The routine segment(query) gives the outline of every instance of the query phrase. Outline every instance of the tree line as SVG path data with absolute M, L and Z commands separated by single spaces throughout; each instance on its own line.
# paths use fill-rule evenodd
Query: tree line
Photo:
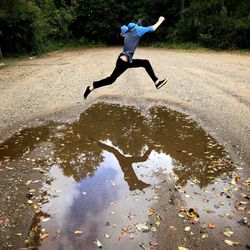
M 190 42 L 198 44 L 205 47 L 223 49 L 227 49 L 250 48 L 250 0 L 205 0 L 146 0 L 142 1 L 136 0 L 131 1 L 117 0 L 0 0 L 0 45 L 3 55 L 7 55 L 45 52 L 52 45 L 58 43 L 66 43 L 73 41 L 83 45 L 100 43 L 109 45 L 121 43 L 120 32 L 120 26 L 139 19 L 142 19 L 147 26 L 155 23 L 160 15 L 164 16 L 167 19 L 158 31 L 147 37 L 146 41 L 149 43 L 157 41 L 163 43 L 185 43 Z

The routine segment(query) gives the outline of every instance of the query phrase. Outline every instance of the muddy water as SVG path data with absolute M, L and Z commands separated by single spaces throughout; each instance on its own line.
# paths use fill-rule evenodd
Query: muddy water
M 32 168 L 42 173 L 44 177 L 40 180 L 31 180 L 26 183 L 27 189 L 27 202 L 34 208 L 35 215 L 25 244 L 40 249 L 93 249 L 101 242 L 103 249 L 135 249 L 149 245 L 158 229 L 160 218 L 155 211 L 150 210 L 159 198 L 155 191 L 155 187 L 164 181 L 175 181 L 175 184 L 183 194 L 189 207 L 197 207 L 204 201 L 198 193 L 205 191 L 209 197 L 211 190 L 223 188 L 225 178 L 229 177 L 234 168 L 222 147 L 211 137 L 186 116 L 162 107 L 154 107 L 149 110 L 140 110 L 133 107 L 127 107 L 110 104 L 100 103 L 93 106 L 86 111 L 75 122 L 60 124 L 53 122 L 39 127 L 22 130 L 1 145 L 0 150 L 1 167 L 8 166 L 16 166 L 28 162 L 32 164 Z M 38 181 L 41 185 L 40 190 L 33 190 L 33 186 Z M 195 199 L 190 200 L 189 193 L 198 194 Z M 145 233 L 140 227 L 142 222 L 146 224 Z M 203 211 L 205 218 L 208 211 Z

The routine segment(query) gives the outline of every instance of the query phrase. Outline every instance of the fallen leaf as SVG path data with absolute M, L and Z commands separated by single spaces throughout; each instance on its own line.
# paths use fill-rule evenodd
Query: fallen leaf
M 157 227 L 158 226 L 159 228 L 160 222 L 160 221 L 156 221 L 155 223 Z
M 223 234 L 228 237 L 231 237 L 233 233 L 233 232 L 229 230 L 225 231 L 224 230 Z
M 238 210 L 236 211 L 244 211 L 246 207 L 247 206 L 243 206 L 237 205 L 234 207 Z
M 208 226 L 208 228 L 213 229 L 217 226 L 216 225 L 211 223 L 209 223 Z
M 213 213 L 214 213 L 216 212 L 209 208 L 204 208 L 202 209 L 208 213 L 208 214 Z
M 192 218 L 196 218 L 199 217 L 198 211 L 197 213 L 194 209 L 190 208 L 188 212 L 187 213 L 188 217 Z
M 30 181 L 27 181 L 25 185 L 29 185 L 32 181 L 33 180 L 28 180 Z
M 154 196 L 153 199 L 156 200 L 160 199 L 160 197 L 158 196 Z
M 161 216 L 159 215 L 157 215 L 156 218 L 158 220 L 162 220 Z
M 241 243 L 229 240 L 224 240 L 225 243 L 231 246 L 235 246 L 240 244 Z
M 202 239 L 207 238 L 210 236 L 207 234 L 202 234 L 201 238 L 204 238 Z
M 39 206 L 36 204 L 34 204 L 33 207 L 36 211 L 37 210 L 39 209 Z
M 136 228 L 140 231 L 144 232 L 148 232 L 149 230 L 148 225 L 147 227 L 146 223 L 140 223 L 136 225 Z
M 240 200 L 239 205 L 247 205 L 249 203 L 245 201 L 241 201 Z
M 126 234 L 126 229 L 124 227 L 122 230 L 122 233 L 120 237 L 119 236 L 119 240 L 123 240 Z
M 82 233 L 82 231 L 81 230 L 77 230 L 73 233 L 77 235 L 81 235 Z
M 179 213 L 178 212 L 178 216 L 182 218 L 186 217 L 185 216 Z
M 143 243 L 139 243 L 139 245 L 142 249 L 147 250 L 147 249 Z
M 187 231 L 185 232 L 190 231 L 191 227 L 187 226 L 187 228 L 186 226 L 184 230 Z
M 41 220 L 42 222 L 46 222 L 50 220 L 50 218 L 48 217 L 46 218 L 42 218 Z
M 39 238 L 41 239 L 39 240 L 42 240 L 48 237 L 49 234 L 46 232 L 42 233 L 41 233 Z
M 236 185 L 236 181 L 234 180 L 232 180 L 231 183 L 232 185 Z
M 235 176 L 235 180 L 238 182 L 241 178 L 240 176 Z
M 158 243 L 155 241 L 151 241 L 149 242 L 150 246 L 158 246 Z
M 179 245 L 178 250 L 187 250 L 189 249 L 181 246 L 180 247 Z
M 147 211 L 147 215 L 150 216 L 156 213 L 155 212 L 155 211 L 151 209 Z
M 100 241 L 99 240 L 95 240 L 97 241 L 95 242 L 97 246 L 97 247 L 102 248 L 102 245 Z

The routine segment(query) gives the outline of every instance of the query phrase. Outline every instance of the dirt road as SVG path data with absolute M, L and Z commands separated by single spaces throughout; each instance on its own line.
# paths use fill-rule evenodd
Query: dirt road
M 233 160 L 238 163 L 245 163 L 241 174 L 249 177 L 250 150 L 249 146 L 250 140 L 250 54 L 203 52 L 190 52 L 151 48 L 138 48 L 134 58 L 149 58 L 158 78 L 169 77 L 169 83 L 159 90 L 156 89 L 144 69 L 128 69 L 113 85 L 96 90 L 84 101 L 82 95 L 84 87 L 94 81 L 108 76 L 112 72 L 117 57 L 121 49 L 117 47 L 111 48 L 86 49 L 55 53 L 37 58 L 15 62 L 0 69 L 0 143 L 10 136 L 14 131 L 50 116 L 64 117 L 64 112 L 76 117 L 86 109 L 100 100 L 110 102 L 133 105 L 145 109 L 156 104 L 165 105 L 171 108 L 185 113 L 190 116 L 222 145 L 226 148 Z M 22 183 L 28 180 L 27 176 L 22 176 L 19 183 L 20 173 L 10 173 L 11 177 L 16 183 L 7 180 L 0 187 L 1 191 L 5 190 L 6 198 L 10 199 L 14 186 L 22 191 Z M 17 204 L 11 204 L 0 209 L 3 211 L 9 212 L 19 203 L 16 198 Z M 29 215 L 22 215 L 23 227 L 29 227 Z M 22 165 L 25 175 L 30 171 Z M 15 212 L 20 214 L 21 207 Z M 194 245 L 194 249 L 199 247 Z

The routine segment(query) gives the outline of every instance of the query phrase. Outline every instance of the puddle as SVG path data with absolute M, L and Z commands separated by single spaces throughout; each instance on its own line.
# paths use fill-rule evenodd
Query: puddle
M 101 241 L 103 249 L 137 249 L 142 242 L 147 245 L 153 238 L 157 225 L 148 223 L 148 212 L 156 202 L 159 197 L 156 191 L 158 185 L 164 180 L 169 181 L 175 181 L 188 207 L 201 207 L 199 212 L 205 222 L 210 213 L 222 214 L 233 206 L 227 196 L 220 193 L 227 184 L 234 167 L 229 158 L 221 146 L 186 116 L 162 107 L 154 107 L 147 111 L 140 110 L 133 107 L 127 107 L 110 104 L 99 103 L 94 105 L 82 114 L 79 119 L 71 123 L 60 124 L 53 122 L 43 126 L 22 130 L 1 145 L 0 150 L 0 160 L 2 169 L 5 165 L 9 168 L 18 165 L 30 163 L 33 170 L 43 173 L 44 178 L 26 183 L 29 202 L 36 212 L 28 237 L 27 244 L 40 249 L 94 249 L 96 240 Z M 150 232 L 140 232 L 136 226 L 140 223 L 147 223 Z M 41 186 L 39 190 L 32 190 L 37 181 Z M 213 207 L 217 202 L 219 207 Z M 219 195 L 215 196 L 216 189 Z M 207 198 L 204 202 L 204 193 Z M 156 216 L 156 221 L 161 219 Z M 208 212 L 208 208 L 213 211 Z

